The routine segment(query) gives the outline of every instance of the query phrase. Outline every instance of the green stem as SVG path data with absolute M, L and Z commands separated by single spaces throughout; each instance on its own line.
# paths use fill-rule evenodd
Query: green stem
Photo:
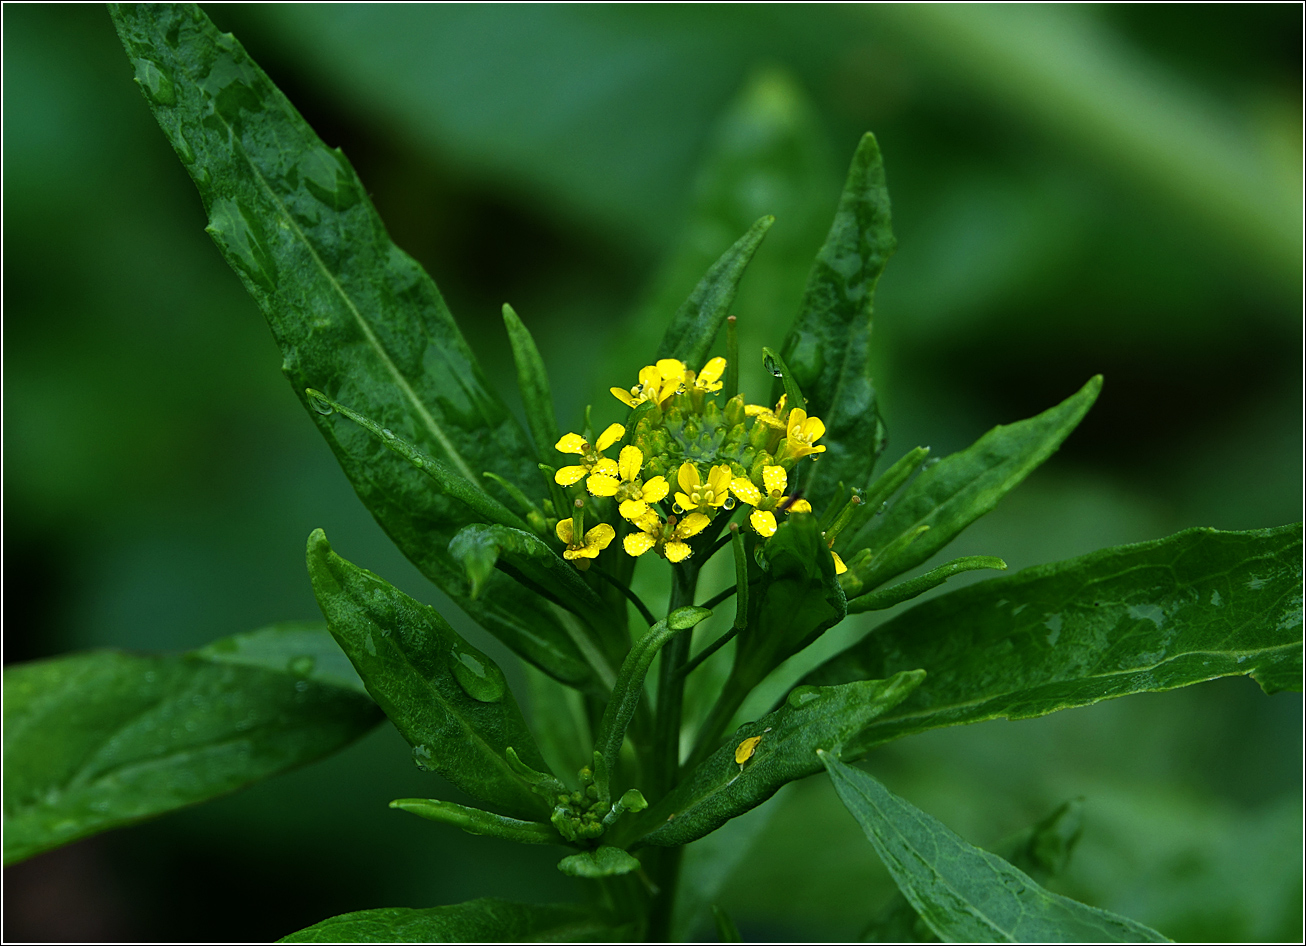
M 739 630 L 738 626 L 732 628 L 707 647 L 686 664 L 680 671 L 681 677 L 687 677 L 694 670 L 713 655 L 722 647 L 736 636 Z
M 734 585 L 724 590 L 699 606 L 710 611 L 735 594 L 738 586 Z
M 591 567 L 590 573 L 598 576 L 606 581 L 616 588 L 633 604 L 650 627 L 657 623 L 657 620 L 649 609 L 633 590 L 616 578 L 596 567 Z

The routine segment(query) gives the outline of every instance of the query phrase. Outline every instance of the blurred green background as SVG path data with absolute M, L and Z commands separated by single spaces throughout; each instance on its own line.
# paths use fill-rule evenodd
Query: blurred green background
M 778 217 L 736 304 L 747 352 L 782 340 L 859 134 L 875 130 L 885 155 L 899 245 L 876 297 L 876 370 L 893 458 L 920 442 L 946 454 L 990 428 L 1046 409 L 1100 370 L 1107 382 L 1097 407 L 1060 453 L 948 552 L 1000 554 L 1014 569 L 1198 525 L 1250 530 L 1301 518 L 1301 9 L 1295 5 L 1078 7 L 828 6 L 213 6 L 209 15 L 235 33 L 326 141 L 350 156 L 396 240 L 431 271 L 490 374 L 514 400 L 498 306 L 512 301 L 545 351 L 564 427 L 591 401 L 604 420 L 618 405 L 603 392 L 645 361 L 670 312 L 709 261 L 764 212 Z M 341 553 L 452 612 L 371 521 L 286 386 L 265 322 L 210 243 L 197 194 L 146 109 L 103 7 L 7 4 L 4 15 L 4 659 L 8 663 L 99 645 L 175 651 L 276 620 L 318 616 L 302 563 L 305 536 L 321 525 Z M 1301 698 L 1235 679 L 1028 720 L 941 731 L 885 747 L 866 762 L 889 786 L 978 844 L 990 845 L 1073 796 L 1086 798 L 1084 841 L 1056 889 L 1147 923 L 1180 940 L 1301 939 Z M 384 808 L 391 797 L 458 793 L 415 767 L 388 725 L 336 757 L 208 805 L 51 853 L 5 871 L 6 939 L 266 940 L 348 909 L 444 904 L 487 894 L 529 900 L 579 898 L 580 888 L 552 868 L 557 854 L 464 835 Z M 822 777 L 787 791 L 722 895 L 747 938 L 838 939 L 856 935 L 892 893 L 887 874 Z M 824 648 L 868 630 L 868 616 L 839 627 Z M 458 626 L 506 664 L 510 655 L 463 622 Z M 750 360 L 743 382 L 761 398 L 760 364 Z

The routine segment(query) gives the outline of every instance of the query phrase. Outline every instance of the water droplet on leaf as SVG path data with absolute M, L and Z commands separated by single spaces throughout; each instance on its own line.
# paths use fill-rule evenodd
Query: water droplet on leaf
M 455 677 L 464 690 L 473 698 L 481 702 L 496 702 L 502 699 L 506 690 L 506 683 L 500 670 L 484 658 L 455 647 L 450 653 L 451 665 Z
M 315 666 L 315 658 L 310 655 L 302 655 L 294 658 L 290 661 L 288 666 L 290 671 L 294 676 L 302 678 L 307 678 L 312 672 Z
M 424 745 L 418 745 L 413 748 L 412 753 L 416 766 L 423 771 L 433 771 L 435 768 L 435 761 L 433 755 L 428 747 Z
M 395 439 L 395 435 L 391 430 L 387 428 L 383 428 L 381 432 L 383 437 L 388 440 L 392 440 Z
M 313 409 L 320 414 L 327 415 L 334 413 L 334 408 L 327 398 L 319 392 L 312 389 L 307 389 L 306 394 Z
M 171 76 L 155 63 L 144 58 L 136 61 L 136 80 L 152 103 L 163 106 L 173 106 L 176 101 L 175 88 Z

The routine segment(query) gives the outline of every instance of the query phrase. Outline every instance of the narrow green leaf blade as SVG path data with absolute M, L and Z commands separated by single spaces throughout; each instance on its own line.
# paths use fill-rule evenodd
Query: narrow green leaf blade
M 766 233 L 774 222 L 774 217 L 764 216 L 755 222 L 750 229 L 725 251 L 702 278 L 689 297 L 674 314 L 657 352 L 657 358 L 677 358 L 696 371 L 705 363 L 713 342 L 725 321 L 736 295 L 744 272 Z
M 907 671 L 885 680 L 865 681 L 833 687 L 801 687 L 794 690 L 780 709 L 740 728 L 721 748 L 697 766 L 670 794 L 614 833 L 613 842 L 628 847 L 635 843 L 665 846 L 686 844 L 712 832 L 727 821 L 761 804 L 787 783 L 822 771 L 816 749 L 840 753 L 870 722 L 905 699 L 925 678 L 922 671 Z M 760 736 L 752 754 L 742 766 L 736 762 L 736 751 L 743 741 Z
M 390 239 L 353 168 L 338 149 L 328 149 L 232 35 L 220 33 L 197 6 L 190 4 L 110 4 L 113 20 L 155 117 L 198 188 L 215 243 L 260 307 L 283 354 L 283 372 L 333 450 L 363 503 L 409 559 L 473 617 L 516 652 L 555 676 L 580 660 L 547 604 L 503 575 L 492 576 L 490 594 L 470 603 L 462 570 L 448 558 L 447 544 L 459 527 L 477 519 L 463 504 L 433 488 L 421 471 L 336 413 L 320 413 L 303 392 L 311 387 L 366 414 L 479 489 L 482 471 L 494 472 L 532 494 L 541 488 L 534 453 L 516 422 L 487 381 L 431 278 Z
M 1075 394 L 1058 405 L 1030 419 L 992 429 L 969 448 L 948 456 L 923 471 L 883 516 L 875 519 L 851 540 L 839 546 L 850 553 L 867 545 L 878 550 L 921 526 L 930 527 L 920 538 L 877 563 L 871 573 L 858 576 L 868 589 L 929 559 L 974 521 L 992 509 L 1000 499 L 1052 454 L 1089 411 L 1101 388 L 1102 376 L 1096 376 Z
M 825 452 L 810 469 L 805 496 L 821 511 L 842 482 L 849 486 L 864 487 L 885 444 L 885 433 L 869 371 L 870 343 L 874 290 L 886 263 L 896 248 L 882 158 L 874 134 L 865 134 L 852 161 L 833 223 L 809 275 L 800 312 L 780 351 L 806 397 L 808 414 L 818 416 L 826 423 Z
M 531 768 L 546 768 L 501 671 L 488 657 L 463 640 L 433 608 L 415 601 L 379 577 L 344 560 L 334 552 L 320 529 L 310 535 L 307 558 L 314 591 L 330 630 L 359 673 L 371 695 L 413 748 L 415 761 L 424 768 L 436 771 L 470 794 L 528 819 L 547 815 L 548 807 L 509 766 L 504 752 L 511 746 Z
M 563 840 L 551 823 L 524 821 L 438 799 L 404 798 L 389 802 L 389 808 L 405 811 L 425 819 L 457 827 L 469 834 L 494 837 L 529 844 L 564 844 Z
M 558 868 L 562 873 L 579 878 L 590 879 L 621 875 L 639 869 L 641 863 L 626 851 L 610 846 L 601 846 L 595 850 L 567 856 L 559 862 Z
M 535 444 L 536 454 L 540 462 L 557 463 L 558 454 L 554 447 L 561 435 L 555 413 L 547 371 L 531 333 L 510 305 L 503 304 L 503 318 L 510 342 L 517 372 L 519 389 L 530 432 Z
M 876 628 L 868 637 L 816 669 L 804 682 L 823 686 L 863 678 L 878 679 L 905 668 L 923 667 L 930 676 L 905 702 L 871 723 L 842 756 L 845 760 L 897 737 L 935 728 L 996 718 L 1028 718 L 1131 693 L 1166 690 L 1224 676 L 1250 674 L 1268 691 L 1302 688 L 1302 531 L 1301 524 L 1248 532 L 1191 529 L 1159 541 L 1121 546 L 979 583 L 922 603 Z
M 850 599 L 847 606 L 848 613 L 853 614 L 876 610 L 884 610 L 915 597 L 943 583 L 957 574 L 978 569 L 1006 570 L 1006 563 L 999 558 L 988 556 L 968 556 L 955 559 L 914 578 L 886 588 Z M 845 586 L 846 593 L 850 590 Z
M 423 909 L 387 908 L 358 911 L 330 918 L 278 940 L 283 943 L 450 942 L 599 942 L 624 940 L 628 931 L 610 924 L 592 910 L 572 904 L 524 904 L 493 898 L 484 898 L 463 903 Z
M 943 940 L 959 942 L 1171 942 L 1165 936 L 1133 920 L 1050 893 L 1003 859 L 973 846 L 932 817 L 894 795 L 870 775 L 842 763 L 832 752 L 819 752 L 842 801 L 861 826 L 903 894 L 930 928 Z
M 4 860 L 7 865 L 83 837 L 216 797 L 342 748 L 380 721 L 378 709 L 339 663 L 344 657 L 321 625 L 290 624 L 224 639 L 192 654 L 167 656 L 131 654 L 114 650 L 93 651 L 8 667 L 4 671 Z

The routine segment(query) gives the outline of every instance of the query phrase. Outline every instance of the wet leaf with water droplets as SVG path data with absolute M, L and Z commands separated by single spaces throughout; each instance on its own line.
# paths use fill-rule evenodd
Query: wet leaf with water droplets
M 571 904 L 525 904 L 490 898 L 485 898 L 457 904 L 422 909 L 386 908 L 359 911 L 330 918 L 286 937 L 278 942 L 386 942 L 436 943 L 441 942 L 619 942 L 629 939 L 630 929 L 611 925 L 589 908 Z
M 149 656 L 104 649 L 4 668 L 4 858 L 6 865 L 86 836 L 212 798 L 335 751 L 371 728 L 382 718 L 323 626 L 296 622 L 220 640 L 187 656 Z

